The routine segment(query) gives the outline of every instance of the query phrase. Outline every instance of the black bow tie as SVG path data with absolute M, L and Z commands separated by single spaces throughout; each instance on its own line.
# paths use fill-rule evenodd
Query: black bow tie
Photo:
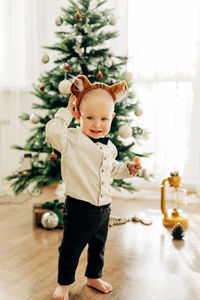
M 90 137 L 91 140 L 95 143 L 99 142 L 104 144 L 107 145 L 107 144 L 109 140 L 110 139 L 106 137 L 102 138 L 96 139 Z

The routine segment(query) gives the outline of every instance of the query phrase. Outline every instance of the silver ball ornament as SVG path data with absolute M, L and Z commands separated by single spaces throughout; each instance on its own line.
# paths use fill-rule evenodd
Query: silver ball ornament
M 123 138 L 127 138 L 132 136 L 132 129 L 129 125 L 125 124 L 123 125 L 121 125 L 118 131 L 119 135 Z
M 32 115 L 31 113 L 29 120 L 32 122 L 30 123 L 37 124 L 39 121 L 39 117 L 34 113 Z
M 69 80 L 65 79 L 63 80 L 59 83 L 59 84 L 58 88 L 61 94 L 66 95 L 70 93 L 70 88 L 69 90 L 71 83 Z
M 48 229 L 52 229 L 56 227 L 57 227 L 57 226 L 59 222 L 58 216 L 53 212 L 47 212 L 43 214 L 41 219 L 41 223 L 44 228 Z

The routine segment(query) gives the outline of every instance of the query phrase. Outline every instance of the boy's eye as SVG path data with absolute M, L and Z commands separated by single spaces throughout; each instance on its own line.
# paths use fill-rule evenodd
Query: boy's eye
M 105 118 L 102 118 L 103 121 L 108 119 L 104 117 Z
M 90 116 L 88 116 L 87 119 L 92 120 L 92 117 Z

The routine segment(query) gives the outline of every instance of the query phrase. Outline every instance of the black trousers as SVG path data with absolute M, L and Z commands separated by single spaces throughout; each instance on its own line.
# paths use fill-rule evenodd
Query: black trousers
M 63 213 L 64 229 L 63 238 L 59 249 L 58 272 L 58 283 L 61 285 L 69 285 L 75 281 L 75 272 L 78 264 L 79 258 L 84 248 L 88 243 L 88 250 L 87 265 L 85 275 L 90 278 L 100 278 L 102 275 L 102 270 L 104 263 L 104 255 L 105 243 L 107 238 L 110 210 L 110 204 L 98 207 L 87 202 L 75 199 L 68 196 L 66 199 Z

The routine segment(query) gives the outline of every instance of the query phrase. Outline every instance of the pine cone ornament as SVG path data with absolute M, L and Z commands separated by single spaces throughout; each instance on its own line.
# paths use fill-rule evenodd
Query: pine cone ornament
M 179 223 L 177 223 L 173 228 L 172 233 L 171 233 L 173 237 L 175 240 L 179 240 L 183 239 L 184 235 L 184 231 L 183 226 Z

